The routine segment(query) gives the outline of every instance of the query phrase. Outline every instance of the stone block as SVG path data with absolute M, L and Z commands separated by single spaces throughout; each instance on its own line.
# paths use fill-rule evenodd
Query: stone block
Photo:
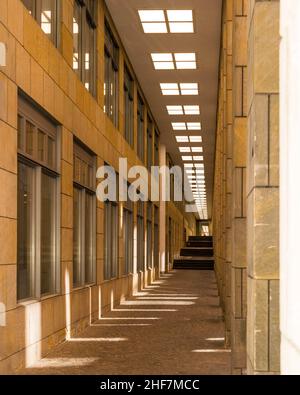
M 9 218 L 13 219 L 17 218 L 17 177 L 16 175 L 1 169 L 0 170 L 0 184 L 2 187 L 0 193 L 0 216 Z
M 16 307 L 16 293 L 17 295 L 16 286 L 16 265 L 0 265 L 0 303 L 4 304 L 6 311 L 10 310 Z
M 62 228 L 61 231 L 61 260 L 64 261 L 72 261 L 73 259 L 73 231 L 72 229 Z
M 279 302 L 280 304 L 279 295 L 279 280 L 271 280 L 269 283 L 269 342 L 270 346 L 269 365 L 269 370 L 272 372 L 280 372 L 280 319 L 280 309 Z
M 27 51 L 18 43 L 16 43 L 16 82 L 19 87 L 27 93 L 30 94 L 31 81 L 30 62 L 30 57 Z
M 15 129 L 11 127 L 6 123 L 0 121 L 0 139 L 1 143 L 0 148 L 0 167 L 3 169 L 13 173 L 17 173 L 17 133 Z
M 235 218 L 233 222 L 233 256 L 232 260 L 234 267 L 245 268 L 247 267 L 247 255 L 246 257 L 247 251 L 246 249 L 247 245 L 247 233 L 246 218 Z
M 252 233 L 248 245 L 249 253 L 253 255 L 252 266 L 249 265 L 249 272 L 253 277 L 263 279 L 279 279 L 279 190 L 276 188 L 256 188 L 253 193 L 253 211 L 248 213 L 248 219 L 251 215 L 252 219 L 251 222 L 253 226 L 248 223 L 248 233 Z
M 248 277 L 248 306 L 249 306 L 247 318 L 247 326 L 248 356 L 255 371 L 268 371 L 269 359 L 269 335 L 268 331 L 269 317 L 269 300 L 268 289 L 269 285 L 268 280 L 258 280 Z
M 280 3 L 277 1 L 258 1 L 255 5 L 253 19 L 254 33 L 255 37 L 254 46 L 254 89 L 256 93 L 279 93 L 279 45 L 280 41 L 279 32 L 279 11 Z
M 269 184 L 272 186 L 279 186 L 279 139 L 280 141 L 279 132 L 279 95 L 275 94 L 276 95 L 270 95 L 270 105 L 269 114 L 270 118 L 269 133 Z

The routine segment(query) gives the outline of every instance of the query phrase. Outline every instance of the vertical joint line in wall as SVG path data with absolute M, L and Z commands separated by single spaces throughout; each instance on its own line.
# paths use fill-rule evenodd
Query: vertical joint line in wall
M 268 95 L 268 149 L 267 147 L 268 151 L 268 186 L 270 186 L 270 125 L 271 119 L 270 119 L 271 101 L 271 97 L 272 96 Z
M 244 189 L 243 187 L 244 183 L 244 175 L 243 166 L 241 169 L 241 217 L 244 217 L 243 203 L 244 195 L 243 197 Z
M 241 89 L 241 115 L 243 118 L 244 114 L 244 68 L 242 65 L 241 70 L 241 86 L 242 84 Z
M 270 280 L 268 280 L 268 295 L 267 293 L 268 299 L 268 304 L 267 302 L 268 308 L 268 332 L 267 336 L 268 340 L 268 371 L 270 371 L 270 351 L 271 347 L 270 342 Z

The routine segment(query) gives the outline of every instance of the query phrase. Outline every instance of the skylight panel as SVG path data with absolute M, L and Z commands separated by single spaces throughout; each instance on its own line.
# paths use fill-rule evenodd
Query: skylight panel
M 201 130 L 201 123 L 199 122 L 190 122 L 186 124 L 188 125 L 187 126 L 188 130 Z
M 200 107 L 197 105 L 185 105 L 184 108 L 185 115 L 200 115 Z
M 155 34 L 164 33 L 168 33 L 167 26 L 165 23 L 142 23 L 144 31 L 144 33 L 149 34 Z
M 163 10 L 138 10 L 141 21 L 142 22 L 165 22 L 165 15 Z
M 200 136 L 190 136 L 189 138 L 191 143 L 201 143 L 202 141 L 202 137 Z
M 193 153 L 202 153 L 203 151 L 203 147 L 193 147 L 191 148 Z
M 189 140 L 188 136 L 176 136 L 176 141 L 179 143 L 188 143 L 189 141 Z
M 184 108 L 180 105 L 168 105 L 167 108 L 168 114 L 171 115 L 182 115 L 184 114 L 183 109 Z
M 179 151 L 182 153 L 190 153 L 191 151 L 190 147 L 179 147 Z
M 173 130 L 186 130 L 186 123 L 182 123 L 174 122 L 172 124 Z

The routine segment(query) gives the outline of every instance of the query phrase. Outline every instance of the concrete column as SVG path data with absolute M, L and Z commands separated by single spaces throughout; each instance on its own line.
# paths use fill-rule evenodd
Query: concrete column
M 280 371 L 280 359 L 279 354 L 280 344 L 279 321 L 279 202 L 279 50 L 279 13 L 280 1 L 251 1 L 247 12 L 248 18 L 248 61 L 247 104 L 248 126 L 247 173 L 247 258 L 248 274 L 247 285 L 248 289 L 247 306 L 247 370 L 249 374 L 274 374 Z
M 281 313 L 280 317 L 281 327 L 281 373 L 286 374 L 300 374 L 300 289 L 299 285 L 300 271 L 299 227 L 300 219 L 300 182 L 299 178 L 300 158 L 299 152 L 300 148 L 300 138 L 299 131 L 300 113 L 298 107 L 300 96 L 300 82 L 299 78 L 300 60 L 300 43 L 299 39 L 300 29 L 300 2 L 296 0 L 281 1 L 281 39 L 280 90 L 281 94 L 280 105 L 280 145 L 281 149 L 280 158 L 280 176 L 281 180 L 280 205 L 280 248 L 281 252 L 280 261 L 280 307 Z
M 232 358 L 232 373 L 237 374 L 243 374 L 246 369 L 246 322 L 247 282 L 246 239 L 246 195 L 245 191 L 246 183 L 246 163 L 247 141 L 247 113 L 246 109 L 247 65 L 247 13 L 246 0 L 234 0 L 232 4 L 233 6 L 233 19 L 232 37 L 233 45 L 232 68 L 233 101 L 232 112 L 233 116 L 232 125 L 233 132 L 228 147 L 231 147 L 232 159 L 232 208 L 231 212 L 232 232 L 232 254 L 231 277 L 231 336 Z

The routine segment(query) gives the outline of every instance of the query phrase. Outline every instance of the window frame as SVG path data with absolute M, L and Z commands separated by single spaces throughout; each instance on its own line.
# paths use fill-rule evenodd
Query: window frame
M 57 48 L 59 47 L 60 43 L 60 23 L 59 25 L 60 17 L 60 0 L 52 0 L 52 4 L 54 5 L 53 10 L 53 19 L 51 19 L 51 24 L 52 28 L 51 31 L 51 35 L 49 35 L 43 30 L 41 20 L 42 0 L 30 0 L 31 6 L 29 9 L 26 0 L 21 0 L 26 8 L 39 25 L 44 33 Z
M 153 122 L 152 120 L 148 115 L 147 120 L 147 167 L 150 172 L 153 164 Z
M 73 19 L 73 70 L 93 97 L 97 97 L 97 2 L 93 0 L 74 0 Z M 90 33 L 93 32 L 92 49 L 91 48 L 92 59 L 89 63 L 89 67 L 90 77 L 88 83 L 90 84 L 88 88 L 86 85 L 87 81 L 85 77 L 87 73 L 85 65 L 86 61 L 85 57 L 86 45 L 86 40 L 90 41 Z M 74 27 L 76 9 L 78 13 L 78 68 L 74 69 L 75 38 Z
M 79 240 L 79 255 L 80 259 L 79 264 L 79 282 L 75 283 L 74 279 L 75 251 L 75 242 L 74 238 L 75 234 L 75 228 L 73 228 L 73 287 L 76 288 L 92 286 L 96 283 L 96 263 L 97 259 L 96 244 L 96 209 L 97 211 L 96 202 L 96 156 L 80 142 L 74 138 L 73 153 L 74 158 L 73 181 L 74 199 L 75 197 L 75 190 L 78 192 L 80 197 L 79 202 L 80 209 L 79 218 L 80 223 Z M 86 256 L 86 229 L 87 221 L 86 214 L 88 197 L 92 197 L 92 223 L 90 224 L 91 234 L 92 253 L 91 256 L 91 281 L 86 281 L 86 271 L 87 267 Z M 83 180 L 79 178 L 76 173 L 76 159 L 85 163 L 88 167 L 88 175 L 89 181 Z M 74 225 L 75 223 L 75 213 L 73 208 L 73 213 Z
M 124 71 L 124 136 L 129 145 L 132 147 L 134 146 L 134 81 L 126 65 L 125 64 Z
M 144 272 L 145 268 L 145 218 L 144 207 L 144 203 L 141 199 L 137 203 L 137 272 Z
M 48 166 L 50 165 L 40 160 L 34 155 L 29 155 L 24 148 L 20 147 L 18 142 L 18 189 L 19 187 L 19 166 L 21 165 L 32 169 L 33 179 L 33 201 L 31 217 L 29 220 L 32 231 L 31 247 L 33 256 L 31 262 L 30 285 L 30 296 L 23 298 L 19 298 L 17 289 L 17 299 L 19 304 L 29 300 L 41 300 L 45 298 L 59 294 L 61 288 L 60 283 L 60 227 L 61 223 L 60 198 L 60 131 L 58 125 L 37 106 L 19 94 L 18 103 L 18 139 L 26 140 L 26 122 L 30 122 L 34 127 L 37 141 L 37 130 L 43 129 L 54 138 L 55 150 L 54 166 Z M 51 291 L 43 294 L 41 289 L 42 283 L 41 277 L 42 261 L 42 236 L 41 232 L 42 224 L 42 176 L 43 174 L 48 176 L 55 180 L 53 193 L 55 197 L 53 217 L 54 223 L 54 236 L 55 242 L 53 248 L 53 260 L 51 264 Z M 17 215 L 18 221 L 18 231 L 20 224 L 20 215 L 19 211 Z M 17 272 L 18 274 L 19 257 L 17 263 Z M 18 258 L 19 256 L 19 241 L 18 243 Z
M 152 202 L 149 201 L 147 204 L 147 256 L 147 268 L 149 269 L 153 269 L 153 244 L 152 225 L 153 224 L 152 217 L 152 211 L 153 206 Z
M 145 116 L 144 118 L 145 112 L 145 105 L 139 94 L 138 95 L 137 116 L 137 152 L 138 156 L 143 163 L 145 159 L 145 132 L 144 128 L 145 126 Z
M 123 232 L 123 239 L 124 243 L 123 244 L 125 248 L 124 251 L 124 275 L 133 274 L 134 269 L 133 265 L 134 255 L 134 204 L 127 196 L 127 200 L 123 204 L 123 225 L 124 223 Z M 128 187 L 131 185 L 129 183 Z
M 159 219 L 160 217 L 159 208 L 158 206 L 154 205 L 154 267 L 159 268 L 159 246 L 160 238 Z
M 103 271 L 104 281 L 108 281 L 116 279 L 119 277 L 119 237 L 120 239 L 119 230 L 120 219 L 119 216 L 119 201 L 109 201 L 107 198 L 104 202 L 104 260 Z M 119 177 L 117 173 L 116 182 L 117 188 L 119 184 Z M 118 197 L 118 190 L 116 195 Z M 114 218 L 116 219 L 114 224 Z M 107 164 L 104 165 L 108 166 Z
M 104 111 L 111 121 L 112 121 L 117 129 L 119 125 L 119 65 L 120 59 L 119 50 L 119 46 L 114 36 L 107 20 L 105 20 L 105 29 L 104 52 L 104 63 L 105 67 L 104 74 Z M 114 88 L 114 93 L 112 96 L 110 87 L 113 81 Z M 110 94 L 106 93 L 110 92 Z

